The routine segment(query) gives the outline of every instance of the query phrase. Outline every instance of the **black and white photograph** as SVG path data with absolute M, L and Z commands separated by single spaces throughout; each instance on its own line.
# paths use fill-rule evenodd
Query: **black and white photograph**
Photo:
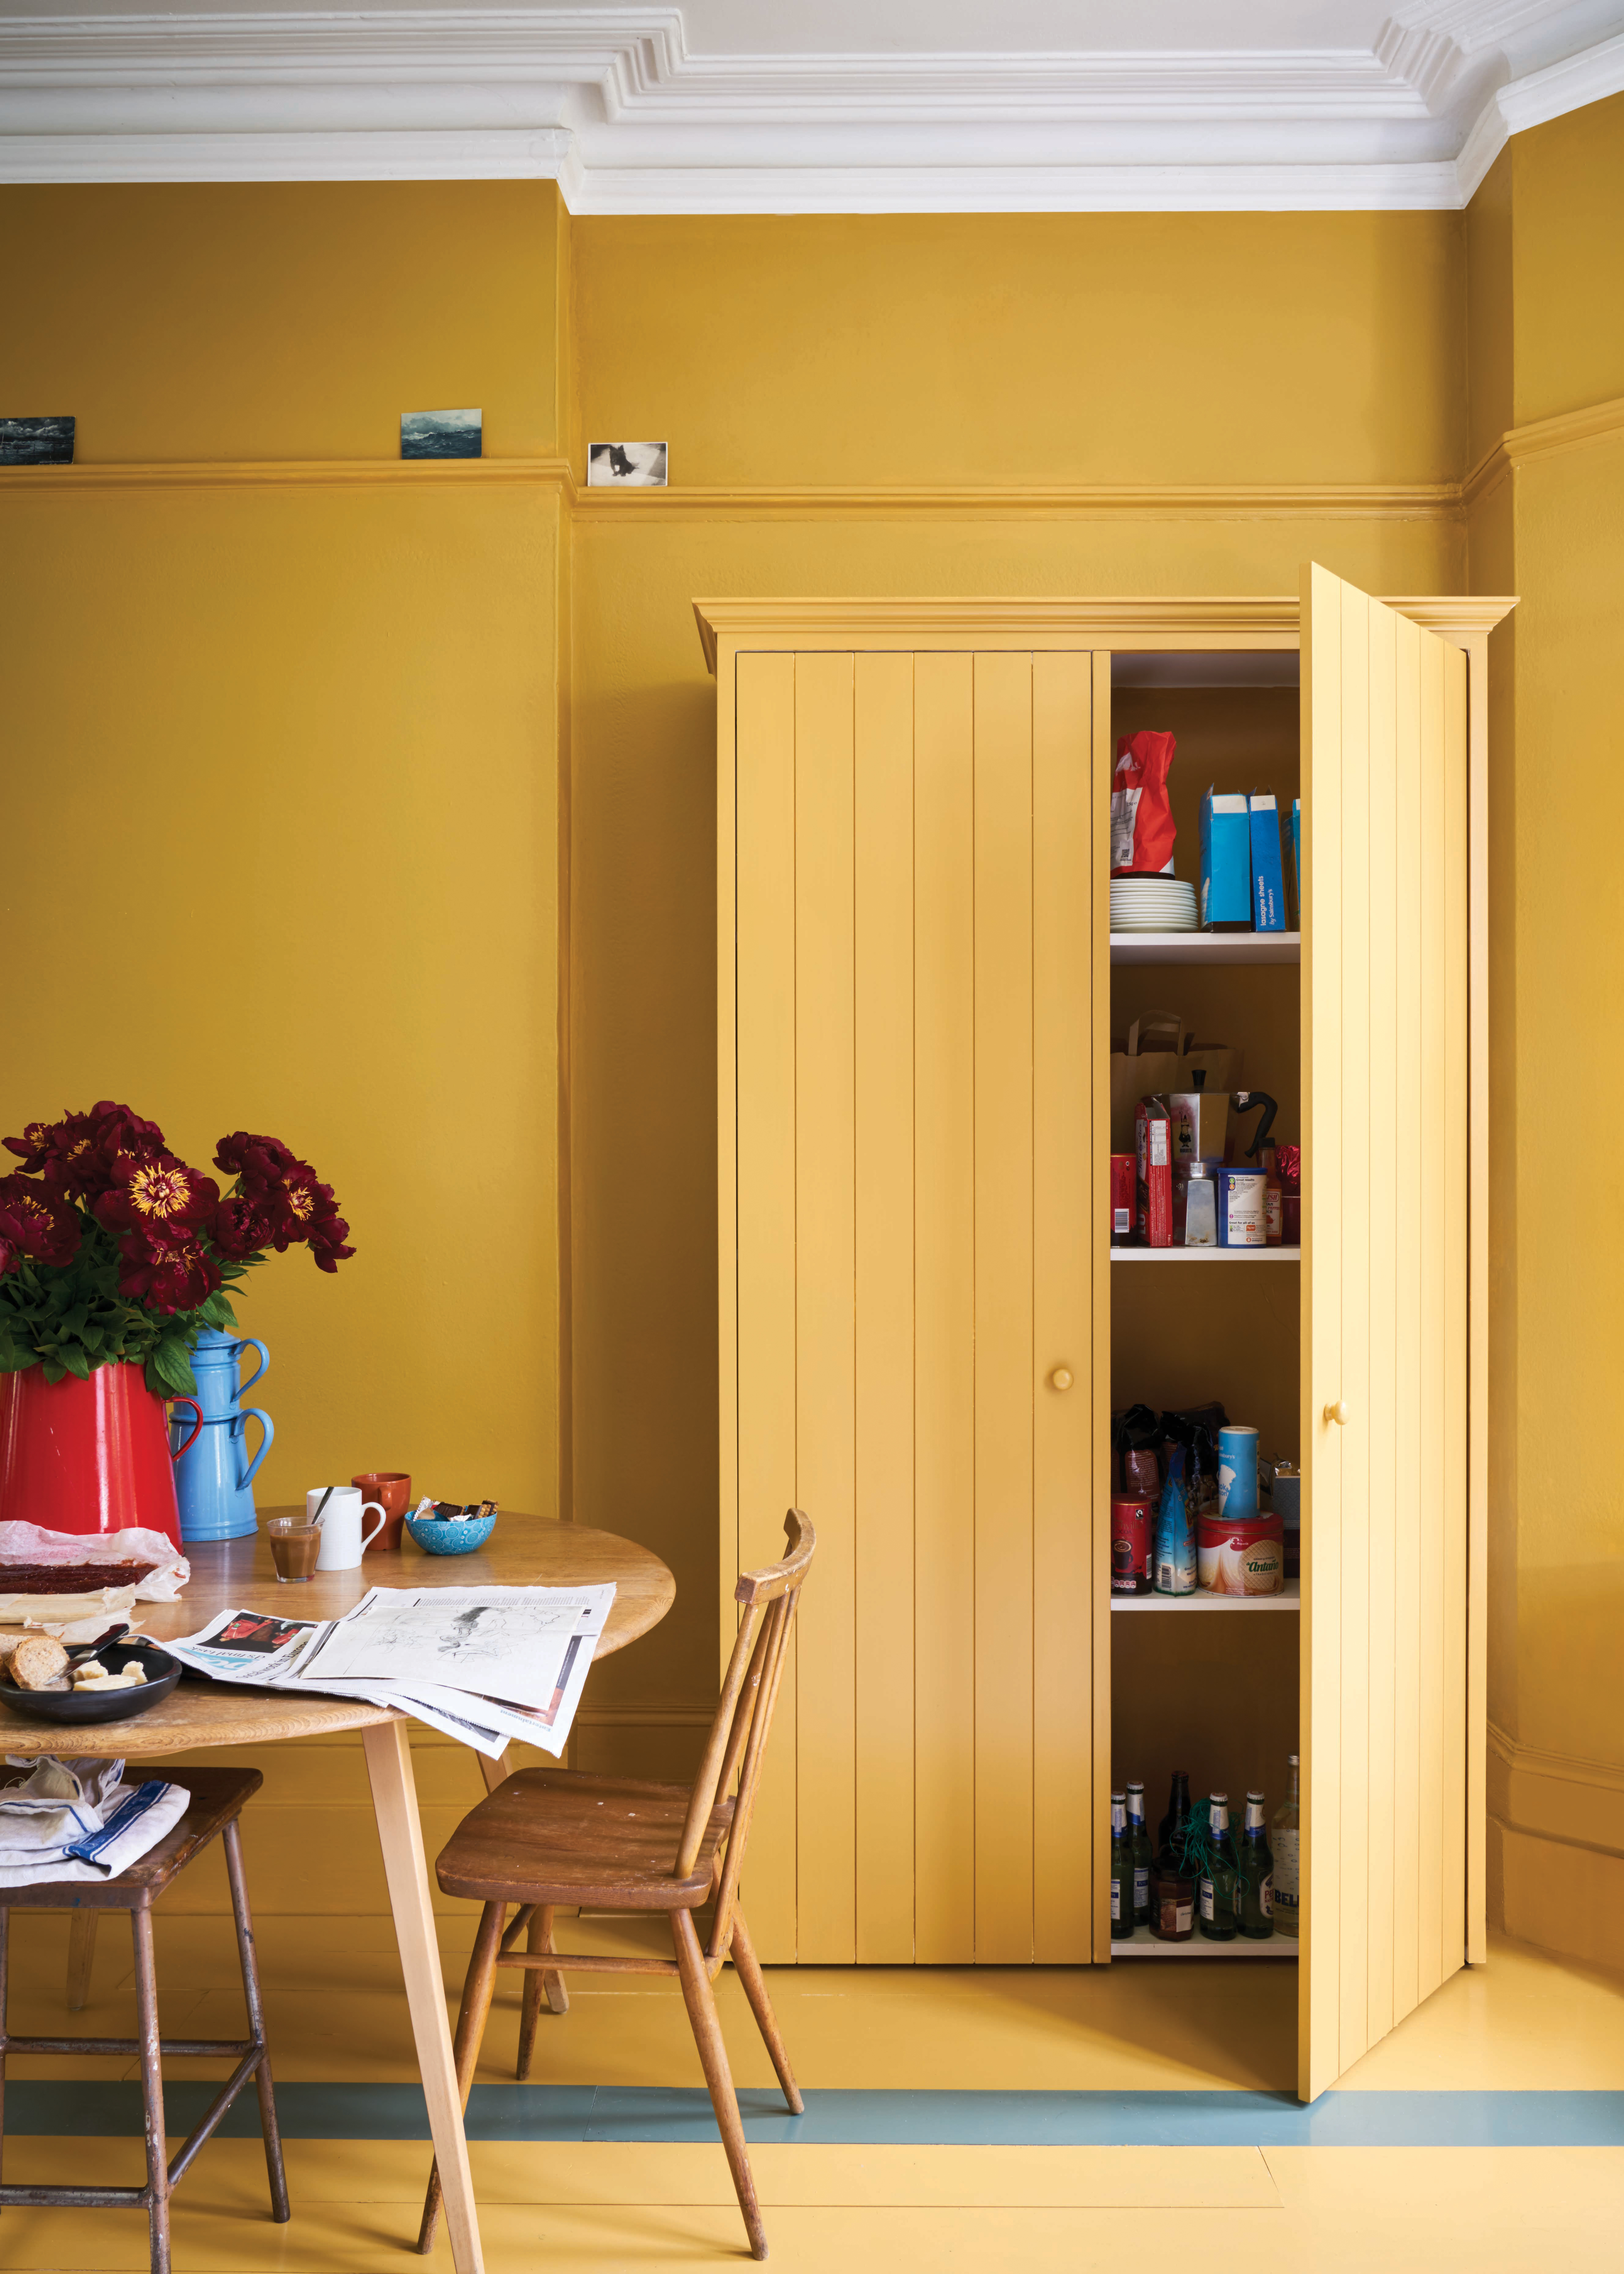
M 665 486 L 667 482 L 667 443 L 660 442 L 599 442 L 589 444 L 588 486 Z
M 402 459 L 477 459 L 482 456 L 482 410 L 477 408 L 430 410 L 401 415 L 401 456 Z
M 68 464 L 72 463 L 76 420 L 72 416 L 0 418 L 0 464 L 17 465 Z

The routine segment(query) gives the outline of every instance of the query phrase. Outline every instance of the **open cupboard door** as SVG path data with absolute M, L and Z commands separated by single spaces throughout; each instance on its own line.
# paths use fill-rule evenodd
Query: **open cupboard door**
M 1305 569 L 1302 600 L 1303 802 L 1304 1339 L 1303 1828 L 1298 2092 L 1315 2098 L 1464 1962 L 1466 1954 L 1468 1318 L 1468 741 L 1466 656 L 1456 647 L 1316 566 Z

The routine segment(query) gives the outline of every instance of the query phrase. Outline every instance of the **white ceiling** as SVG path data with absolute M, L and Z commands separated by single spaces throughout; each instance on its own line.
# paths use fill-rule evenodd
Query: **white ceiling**
M 1457 207 L 1468 200 L 1509 134 L 1624 88 L 1624 0 L 681 0 L 681 4 L 488 7 L 417 0 L 368 11 L 288 10 L 183 0 L 161 13 L 124 0 L 0 0 L 0 181 L 555 177 L 573 210 L 602 213 L 1154 210 Z

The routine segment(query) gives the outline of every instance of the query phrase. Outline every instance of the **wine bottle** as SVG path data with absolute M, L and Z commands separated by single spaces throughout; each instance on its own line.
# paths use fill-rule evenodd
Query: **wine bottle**
M 1298 1936 L 1301 1902 L 1299 1879 L 1299 1756 L 1289 1755 L 1289 1787 L 1288 1797 L 1275 1814 L 1271 1829 L 1271 1846 L 1274 1869 L 1273 1919 L 1275 1931 L 1292 1939 Z
M 1257 1940 L 1271 1939 L 1274 1931 L 1273 1911 L 1273 1860 L 1268 1843 L 1264 1811 L 1264 1794 L 1254 1789 L 1246 1795 L 1244 1826 L 1240 1858 L 1240 1884 L 1239 1932 L 1243 1938 Z
M 1119 1790 L 1111 1794 L 1110 1895 L 1110 1939 L 1132 1939 L 1135 1928 L 1132 1857 L 1127 1828 L 1125 1795 Z
M 1204 1939 L 1222 1942 L 1235 1940 L 1238 1931 L 1238 1864 L 1229 1832 L 1227 1793 L 1213 1792 L 1208 1802 L 1208 1852 L 1199 1890 L 1199 1930 Z
M 1139 1781 L 1130 1781 L 1126 1787 L 1126 1796 L 1129 1837 L 1133 1870 L 1133 1907 L 1136 1929 L 1147 1924 L 1150 1906 L 1149 1879 L 1153 1851 L 1147 1823 L 1144 1784 Z

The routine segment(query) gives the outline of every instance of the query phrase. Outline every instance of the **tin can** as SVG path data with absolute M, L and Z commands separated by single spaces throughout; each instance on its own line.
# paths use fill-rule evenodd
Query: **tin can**
M 1151 1546 L 1154 1502 L 1148 1496 L 1114 1495 L 1111 1504 L 1111 1593 L 1146 1595 L 1152 1592 Z
M 1283 1528 L 1277 1514 L 1264 1511 L 1249 1521 L 1225 1517 L 1202 1517 L 1199 1527 L 1198 1555 L 1200 1585 L 1205 1591 L 1225 1595 L 1265 1595 L 1281 1593 L 1284 1583 Z
M 1267 1246 L 1267 1175 L 1262 1169 L 1225 1166 L 1218 1174 L 1218 1243 L 1220 1246 L 1262 1248 Z
M 1135 1212 L 1136 1161 L 1134 1154 L 1113 1154 L 1110 1157 L 1110 1239 L 1115 1244 L 1129 1244 L 1133 1238 Z
M 1255 1519 L 1259 1508 L 1259 1432 L 1246 1425 L 1224 1425 L 1219 1432 L 1218 1513 L 1224 1518 Z

